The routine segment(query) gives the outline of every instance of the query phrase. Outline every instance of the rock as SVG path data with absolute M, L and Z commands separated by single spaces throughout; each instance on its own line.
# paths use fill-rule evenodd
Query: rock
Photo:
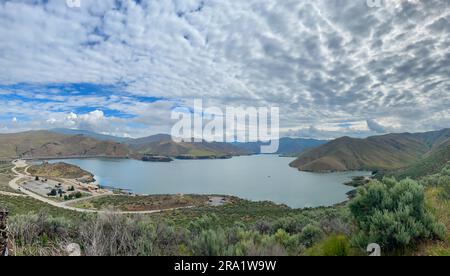
M 68 256 L 77 257 L 77 256 L 81 256 L 81 249 L 79 245 L 75 243 L 72 243 L 68 245 L 67 244 L 66 251 L 68 254 Z

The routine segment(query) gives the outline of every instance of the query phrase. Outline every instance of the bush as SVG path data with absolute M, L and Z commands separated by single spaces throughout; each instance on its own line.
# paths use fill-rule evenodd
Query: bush
M 350 256 L 350 247 L 348 239 L 342 235 L 332 235 L 327 238 L 320 243 L 311 248 L 306 251 L 306 255 L 313 256 Z
M 222 229 L 218 230 L 210 230 L 212 229 L 203 231 L 191 242 L 191 246 L 194 256 L 222 256 L 226 255 L 227 249 L 227 241 L 225 233 Z
M 150 226 L 150 222 L 145 222 L 139 217 L 134 218 L 121 215 L 111 212 L 107 212 L 88 218 L 80 227 L 79 234 L 80 244 L 85 250 L 85 254 L 89 256 L 138 256 L 143 255 L 145 256 L 154 254 L 154 249 L 153 245 L 157 243 L 157 238 L 156 230 Z
M 324 234 L 322 230 L 316 226 L 309 224 L 302 231 L 300 235 L 300 241 L 305 247 L 309 247 L 311 246 L 318 241 L 324 236 Z
M 385 250 L 391 252 L 399 249 L 403 250 L 421 240 L 442 237 L 443 231 L 443 226 L 435 222 L 430 213 L 426 210 L 425 205 L 424 188 L 415 181 L 408 179 L 398 182 L 394 179 L 386 178 L 381 181 L 372 181 L 367 187 L 360 189 L 356 198 L 350 202 L 349 207 L 354 217 L 359 231 L 353 241 L 363 250 L 369 243 L 377 243 Z
M 49 216 L 46 212 L 42 212 L 38 214 L 29 213 L 31 214 L 15 216 L 10 219 L 9 228 L 14 241 L 19 245 L 22 246 L 39 244 L 43 242 L 47 243 L 49 240 L 56 241 L 63 241 L 69 237 L 69 233 L 72 228 L 72 225 L 70 221 L 64 218 L 56 218 Z
M 202 231 L 211 229 L 215 229 L 217 228 L 219 224 L 219 220 L 217 216 L 214 214 L 210 214 L 212 215 L 205 215 L 200 218 L 196 220 L 191 222 L 188 227 L 189 231 L 194 235 L 199 235 Z

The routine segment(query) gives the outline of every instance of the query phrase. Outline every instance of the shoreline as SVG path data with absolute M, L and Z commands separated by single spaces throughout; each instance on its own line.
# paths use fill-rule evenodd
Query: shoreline
M 272 204 L 279 206 L 284 206 L 294 210 L 301 210 L 305 209 L 331 207 L 338 206 L 344 204 L 350 200 L 356 188 L 345 193 L 346 198 L 342 200 L 332 204 L 327 204 L 319 205 L 311 207 L 306 206 L 302 207 L 292 207 L 285 203 L 278 203 L 274 201 L 270 200 L 254 200 L 242 198 L 238 196 L 232 195 L 217 195 L 197 193 L 191 195 L 204 196 L 219 196 L 225 198 L 234 197 L 251 202 L 269 202 Z M 166 195 L 175 196 L 176 193 L 147 194 L 143 193 L 136 193 L 131 190 L 117 188 L 112 186 L 103 185 L 96 181 L 88 183 L 96 186 L 100 189 L 113 193 L 116 193 L 116 195 L 137 196 L 157 196 Z M 42 157 L 24 160 L 28 162 L 31 161 L 59 160 L 76 159 L 112 159 L 116 160 L 120 159 L 125 160 L 132 160 L 141 161 L 131 158 L 116 157 L 104 156 L 85 156 L 81 158 L 74 156 L 67 156 L 63 158 L 55 157 L 47 159 Z M 336 185 L 343 185 L 348 187 L 347 182 L 339 183 L 336 182 Z M 334 172 L 337 173 L 347 173 L 345 172 Z M 363 171 L 362 176 L 366 177 Z M 370 172 L 366 172 L 367 176 Z M 358 171 L 350 171 L 353 172 L 360 172 Z M 217 160 L 215 159 L 208 159 L 211 160 Z

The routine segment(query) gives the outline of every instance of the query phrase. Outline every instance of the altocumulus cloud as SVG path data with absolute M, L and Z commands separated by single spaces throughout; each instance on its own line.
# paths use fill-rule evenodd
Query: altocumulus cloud
M 81 0 L 81 8 L 69 8 L 62 0 L 0 0 L 0 118 L 0 131 L 8 131 L 60 127 L 81 127 L 118 135 L 138 136 L 171 130 L 170 112 L 175 106 L 190 105 L 193 98 L 203 98 L 206 105 L 224 105 L 280 106 L 282 130 L 289 135 L 311 137 L 334 137 L 342 135 L 364 136 L 391 131 L 418 131 L 450 127 L 450 23 L 450 0 L 405 1 L 401 0 L 384 0 L 382 7 L 370 8 L 365 0 L 248 0 L 244 1 L 188 0 L 133 1 L 129 0 Z

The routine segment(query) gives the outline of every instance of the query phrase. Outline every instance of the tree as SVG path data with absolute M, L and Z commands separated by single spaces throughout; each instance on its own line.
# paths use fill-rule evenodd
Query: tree
M 52 189 L 50 193 L 46 194 L 49 196 L 56 196 L 58 192 L 56 189 Z
M 410 179 L 406 179 L 399 182 L 392 178 L 386 178 L 381 181 L 373 181 L 366 187 L 360 189 L 356 198 L 350 202 L 349 207 L 359 230 L 359 231 L 352 241 L 364 249 L 369 243 L 378 243 L 386 251 L 404 250 L 408 246 L 412 245 L 421 240 L 437 238 L 442 238 L 445 232 L 445 228 L 442 224 L 436 223 L 434 219 L 425 207 L 425 203 L 424 188 L 415 181 Z

